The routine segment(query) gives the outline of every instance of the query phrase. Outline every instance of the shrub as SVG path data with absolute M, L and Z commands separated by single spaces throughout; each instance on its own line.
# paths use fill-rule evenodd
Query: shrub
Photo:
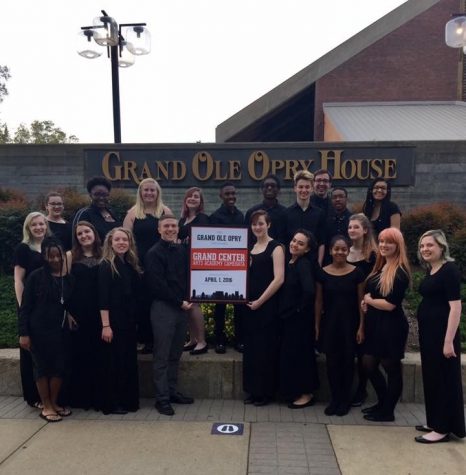
M 457 264 L 460 269 L 462 276 L 462 280 L 466 282 L 466 228 L 456 230 L 449 242 L 450 246 L 450 250 L 452 257 L 454 257 Z
M 0 203 L 0 273 L 12 273 L 12 260 L 14 249 L 22 241 L 22 229 L 24 220 L 29 212 L 29 209 L 26 202 L 14 200 L 13 201 Z
M 13 280 L 11 276 L 0 275 L 0 300 L 1 304 L 0 309 L 0 348 L 9 347 L 7 348 L 18 346 L 17 329 L 16 301 L 14 293 Z
M 431 229 L 442 229 L 445 233 L 450 244 L 453 244 L 453 236 L 457 231 L 466 227 L 466 213 L 458 206 L 448 203 L 437 203 L 435 204 L 419 207 L 412 210 L 403 216 L 401 226 L 406 243 L 409 257 L 412 263 L 418 263 L 417 256 L 417 244 L 420 236 L 425 232 Z
M 135 203 L 135 193 L 131 193 L 127 190 L 114 188 L 111 192 L 110 199 L 110 205 L 112 209 L 115 213 L 118 220 L 122 221 L 125 217 L 127 212 Z

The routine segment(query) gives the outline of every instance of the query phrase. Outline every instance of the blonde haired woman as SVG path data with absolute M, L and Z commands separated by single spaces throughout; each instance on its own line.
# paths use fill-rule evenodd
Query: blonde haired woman
M 132 231 L 138 252 L 140 266 L 144 269 L 144 263 L 145 257 L 150 248 L 160 239 L 160 235 L 158 231 L 158 224 L 159 220 L 163 215 L 172 214 L 171 210 L 163 204 L 161 187 L 153 178 L 146 178 L 141 181 L 138 188 L 136 198 L 136 203 L 133 207 L 129 209 L 123 223 L 123 227 Z M 147 354 L 152 353 L 153 349 L 153 341 L 152 330 L 150 320 L 150 307 L 151 303 L 150 294 L 148 290 L 142 292 L 141 299 L 138 305 L 138 341 L 144 345 L 140 353 Z M 148 288 L 143 281 L 144 288 Z
M 139 285 L 141 271 L 132 234 L 130 230 L 120 227 L 112 230 L 107 234 L 104 244 L 102 261 L 99 266 L 99 303 L 101 320 L 102 358 L 100 368 L 100 381 L 102 385 L 100 393 L 100 409 L 106 414 L 124 414 L 130 411 L 136 411 L 139 407 L 138 372 L 136 346 L 136 334 L 135 307 L 136 295 Z
M 27 215 L 23 224 L 23 240 L 16 248 L 14 252 L 14 286 L 18 310 L 21 305 L 26 279 L 32 271 L 43 266 L 43 259 L 41 253 L 41 245 L 43 240 L 49 233 L 47 221 L 46 217 L 40 212 L 32 212 Z M 20 347 L 20 364 L 21 380 L 24 400 L 31 406 L 41 408 L 40 400 L 33 377 L 33 367 L 30 352 Z
M 358 213 L 350 216 L 348 226 L 348 235 L 351 241 L 351 245 L 347 259 L 347 262 L 359 268 L 363 273 L 365 279 L 370 273 L 375 263 L 376 259 L 377 246 L 374 238 L 372 226 L 368 218 L 362 213 Z M 364 370 L 362 362 L 362 345 L 357 345 L 357 361 L 358 383 L 357 388 L 351 402 L 352 407 L 358 407 L 362 405 L 367 397 L 367 376 Z
M 461 274 L 449 254 L 449 246 L 442 230 L 429 230 L 421 236 L 418 246 L 418 257 L 427 270 L 426 276 L 419 286 L 419 291 L 423 298 L 418 309 L 419 335 L 427 426 L 416 426 L 417 430 L 428 433 L 415 438 L 416 442 L 427 444 L 449 441 L 449 433 L 461 438 L 466 436 L 461 371 L 461 347 L 459 325 L 461 314 Z
M 401 361 L 404 357 L 404 353 L 408 332 L 408 323 L 402 307 L 402 302 L 410 282 L 410 268 L 406 252 L 403 236 L 397 228 L 387 228 L 380 233 L 378 238 L 379 244 L 375 265 L 366 282 L 365 295 L 361 304 L 365 314 L 365 338 L 363 364 L 377 394 L 378 400 L 377 405 L 363 409 L 364 419 L 372 421 L 393 421 L 395 407 L 402 393 L 402 374 Z M 380 363 L 387 374 L 387 380 L 383 377 L 382 373 L 377 371 Z

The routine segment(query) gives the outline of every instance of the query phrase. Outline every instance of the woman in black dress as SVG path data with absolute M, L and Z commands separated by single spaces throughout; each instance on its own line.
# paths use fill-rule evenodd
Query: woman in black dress
M 322 349 L 326 356 L 327 373 L 331 392 L 331 402 L 325 409 L 325 415 L 331 415 L 344 416 L 349 412 L 354 368 L 354 359 L 356 351 L 356 343 L 360 344 L 363 340 L 364 332 L 362 311 L 359 306 L 363 296 L 365 276 L 361 270 L 347 262 L 350 244 L 346 237 L 339 235 L 332 238 L 329 249 L 332 263 L 317 271 L 316 300 L 316 337 L 322 332 L 321 339 Z
M 374 180 L 368 189 L 365 201 L 363 205 L 363 212 L 369 219 L 373 227 L 376 238 L 381 231 L 392 226 L 400 230 L 401 212 L 397 204 L 391 201 L 391 186 L 390 182 L 380 178 Z
M 375 265 L 366 282 L 365 294 L 361 305 L 365 314 L 365 335 L 363 364 L 377 394 L 378 400 L 376 405 L 363 409 L 364 418 L 371 421 L 393 421 L 395 407 L 401 395 L 403 383 L 401 361 L 404 357 L 404 353 L 408 332 L 408 323 L 402 307 L 402 302 L 410 282 L 410 269 L 403 237 L 400 231 L 396 228 L 387 228 L 378 235 L 379 247 Z M 377 369 L 380 363 L 387 374 L 387 381 Z
M 313 271 L 311 261 L 307 255 L 316 244 L 312 235 L 306 230 L 300 229 L 295 232 L 290 242 L 289 249 L 291 257 L 285 269 L 285 281 L 280 293 L 279 316 L 281 320 L 281 334 L 279 364 L 279 392 L 282 399 L 289 401 L 288 408 L 297 409 L 311 406 L 316 402 L 313 393 L 319 385 L 314 346 L 315 340 L 314 299 L 315 293 Z
M 21 348 L 30 352 L 33 361 L 34 377 L 43 407 L 39 416 L 48 422 L 58 422 L 64 417 L 71 415 L 71 410 L 61 406 L 57 402 L 65 371 L 65 361 L 66 347 L 65 334 L 67 327 L 65 306 L 71 294 L 72 289 L 70 275 L 64 272 L 65 255 L 60 243 L 53 237 L 42 240 L 42 253 L 44 266 L 32 272 L 26 283 L 20 310 L 19 332 L 20 336 L 19 341 Z
M 178 237 L 185 245 L 189 245 L 190 230 L 192 226 L 201 226 L 209 224 L 209 218 L 204 212 L 204 200 L 202 190 L 197 187 L 192 187 L 187 190 L 184 197 L 181 218 L 179 222 L 179 232 Z M 195 355 L 206 353 L 209 349 L 205 337 L 205 327 L 203 314 L 199 304 L 194 303 L 188 313 L 188 318 L 189 340 L 184 347 L 184 351 L 190 351 L 190 354 Z
M 423 234 L 419 241 L 418 252 L 419 259 L 427 268 L 427 273 L 418 290 L 423 298 L 418 309 L 419 334 L 427 424 L 426 426 L 416 426 L 416 429 L 428 433 L 414 439 L 421 443 L 448 442 L 450 433 L 461 438 L 466 436 L 461 371 L 461 350 L 459 324 L 461 316 L 461 296 L 460 292 L 461 276 L 459 270 L 449 255 L 449 248 L 444 233 L 440 230 L 432 230 Z
M 61 243 L 65 251 L 71 250 L 72 244 L 72 232 L 71 223 L 67 222 L 62 216 L 64 209 L 64 201 L 63 196 L 59 193 L 54 191 L 49 193 L 48 193 L 45 199 L 45 209 L 47 213 L 46 217 L 48 222 L 48 227 L 51 232 Z
M 86 409 L 97 406 L 97 375 L 96 371 L 101 328 L 99 306 L 98 277 L 98 266 L 102 253 L 100 239 L 93 225 L 85 221 L 79 221 L 74 231 L 74 244 L 71 254 L 72 260 L 71 273 L 74 279 L 74 290 L 69 304 L 71 337 L 70 375 L 68 389 L 68 398 L 71 406 Z
M 79 221 L 87 221 L 93 225 L 99 235 L 101 242 L 103 242 L 107 233 L 114 228 L 120 226 L 120 222 L 109 206 L 110 202 L 109 199 L 112 186 L 109 180 L 101 176 L 91 178 L 87 183 L 86 187 L 91 200 L 90 206 L 81 209 L 77 211 L 73 218 L 72 227 L 74 229 Z
M 141 271 L 131 231 L 121 227 L 113 229 L 109 232 L 104 243 L 103 258 L 99 266 L 99 293 L 101 324 L 101 350 L 100 381 L 101 385 L 100 394 L 100 407 L 104 414 L 124 414 L 130 411 L 136 411 L 139 407 L 138 366 L 137 362 L 136 339 L 135 303 L 140 280 Z
M 279 242 L 269 237 L 268 232 L 271 222 L 269 215 L 263 210 L 258 210 L 251 214 L 251 229 L 257 240 L 250 253 L 250 263 L 248 279 L 248 293 L 249 301 L 244 317 L 244 327 L 243 384 L 244 391 L 250 395 L 244 400 L 245 404 L 252 404 L 259 406 L 267 404 L 276 395 L 276 368 L 278 352 L 278 291 L 284 281 L 284 265 L 285 259 L 283 249 Z
M 41 252 L 41 245 L 44 238 L 49 232 L 46 218 L 41 212 L 31 212 L 26 217 L 23 226 L 23 240 L 15 249 L 13 262 L 14 266 L 14 286 L 18 310 L 22 303 L 25 282 L 30 273 L 36 269 L 42 267 L 43 263 Z M 30 352 L 20 348 L 20 368 L 23 398 L 29 405 L 37 408 L 41 407 L 40 399 L 33 376 L 33 367 Z
M 144 268 L 144 263 L 145 257 L 150 248 L 160 239 L 160 235 L 158 231 L 158 224 L 159 218 L 165 214 L 172 214 L 171 210 L 163 204 L 162 195 L 162 191 L 160 186 L 153 178 L 145 178 L 140 183 L 137 192 L 135 205 L 129 209 L 123 223 L 123 227 L 132 231 L 136 245 L 140 268 Z M 150 293 L 143 278 L 142 282 L 144 289 L 141 293 L 141 298 L 137 312 L 138 318 L 138 341 L 144 345 L 140 352 L 143 354 L 150 354 L 153 350 L 153 337 L 150 319 L 150 308 L 152 301 L 150 297 Z
M 348 235 L 351 240 L 351 245 L 347 261 L 358 268 L 363 272 L 365 280 L 370 273 L 375 263 L 377 247 L 374 239 L 372 226 L 368 218 L 362 212 L 351 216 L 349 220 L 348 229 Z M 364 370 L 362 360 L 362 344 L 357 345 L 357 362 L 358 384 L 351 403 L 352 407 L 358 407 L 362 405 L 367 397 L 367 376 Z

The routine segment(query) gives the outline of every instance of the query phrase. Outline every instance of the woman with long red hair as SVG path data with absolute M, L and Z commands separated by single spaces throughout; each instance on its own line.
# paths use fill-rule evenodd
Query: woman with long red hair
M 384 230 L 378 235 L 378 250 L 375 265 L 366 282 L 365 294 L 361 304 L 363 310 L 366 314 L 365 323 L 365 341 L 363 361 L 364 368 L 370 377 L 379 401 L 373 406 L 363 409 L 364 419 L 372 421 L 393 421 L 395 407 L 401 395 L 403 387 L 401 361 L 404 357 L 404 353 L 408 332 L 408 322 L 402 308 L 402 302 L 411 280 L 411 273 L 404 240 L 402 233 L 396 228 L 392 227 Z M 380 363 L 384 369 L 387 376 L 386 381 L 381 372 L 377 370 Z

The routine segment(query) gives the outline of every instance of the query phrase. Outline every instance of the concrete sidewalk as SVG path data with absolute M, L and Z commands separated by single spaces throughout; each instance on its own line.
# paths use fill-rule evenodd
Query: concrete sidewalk
M 423 405 L 399 403 L 395 422 L 374 424 L 364 420 L 359 409 L 355 408 L 346 417 L 326 417 L 321 404 L 300 410 L 290 410 L 285 405 L 273 404 L 264 407 L 244 406 L 241 400 L 200 399 L 190 406 L 175 406 L 176 414 L 171 417 L 161 416 L 153 407 L 153 400 L 142 400 L 139 412 L 121 416 L 113 415 L 107 416 L 91 411 L 75 410 L 72 416 L 56 424 L 47 424 L 38 417 L 38 411 L 29 407 L 18 397 L 0 396 L 0 474 L 68 475 L 81 474 L 208 474 L 230 475 L 259 474 L 318 474 L 322 475 L 399 474 L 464 474 L 466 465 L 466 442 L 457 440 L 444 444 L 429 446 L 415 443 L 413 439 L 417 434 L 413 425 L 425 423 Z M 211 435 L 213 423 L 244 424 L 243 435 Z

